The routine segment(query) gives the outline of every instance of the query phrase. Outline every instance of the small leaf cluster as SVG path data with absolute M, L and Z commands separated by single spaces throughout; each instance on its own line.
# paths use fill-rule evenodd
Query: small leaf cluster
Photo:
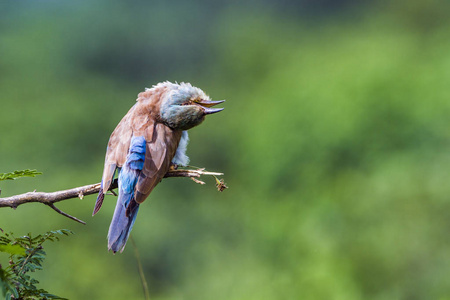
M 0 173 L 0 181 L 5 180 L 14 180 L 18 178 L 25 177 L 34 177 L 37 175 L 41 175 L 42 173 L 35 170 L 25 169 L 27 170 L 23 170 L 5 173 Z
M 12 233 L 5 233 L 0 228 L 0 252 L 4 252 L 9 254 L 9 265 L 5 268 L 0 265 L 0 288 L 6 300 L 15 299 L 34 299 L 38 300 L 45 299 L 66 299 L 49 293 L 45 290 L 36 286 L 39 282 L 28 274 L 42 269 L 42 264 L 45 259 L 46 255 L 42 245 L 47 241 L 58 241 L 60 236 L 66 236 L 73 233 L 72 231 L 65 229 L 47 232 L 33 237 L 29 234 L 25 236 L 18 237 L 14 237 Z

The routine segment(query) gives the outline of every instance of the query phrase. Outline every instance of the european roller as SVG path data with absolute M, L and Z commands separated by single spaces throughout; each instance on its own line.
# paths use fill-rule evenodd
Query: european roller
M 202 90 L 187 83 L 177 83 L 162 82 L 138 94 L 137 102 L 122 119 L 111 135 L 108 143 L 101 185 L 93 213 L 94 216 L 101 207 L 105 194 L 110 187 L 117 170 L 118 172 L 118 199 L 108 234 L 108 249 L 114 252 L 123 251 L 137 215 L 141 203 L 145 201 L 155 187 L 169 170 L 171 164 L 180 165 L 187 165 L 189 159 L 186 154 L 188 139 L 187 131 L 203 122 L 206 115 L 220 112 L 224 108 L 210 108 L 224 101 L 212 101 Z

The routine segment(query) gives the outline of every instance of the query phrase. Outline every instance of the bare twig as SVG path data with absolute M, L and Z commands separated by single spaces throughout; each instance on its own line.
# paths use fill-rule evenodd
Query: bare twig
M 85 224 L 85 222 L 64 212 L 57 208 L 54 204 L 61 201 L 76 198 L 83 199 L 84 196 L 98 193 L 101 185 L 100 183 L 96 183 L 66 190 L 48 193 L 44 192 L 37 192 L 35 191 L 4 198 L 0 198 L 0 207 L 9 207 L 15 209 L 21 204 L 37 202 L 47 205 L 60 214 L 80 223 Z M 163 177 L 167 178 L 172 177 L 188 177 L 192 178 L 204 175 L 219 176 L 224 174 L 222 173 L 204 171 L 204 169 L 184 169 L 172 170 L 172 169 Z M 117 188 L 117 179 L 115 179 L 111 185 L 109 190 L 114 194 L 113 190 Z
M 56 207 L 52 202 L 51 204 L 49 204 L 50 207 L 58 213 L 71 219 L 82 224 L 86 225 L 86 222 L 83 221 L 62 211 Z

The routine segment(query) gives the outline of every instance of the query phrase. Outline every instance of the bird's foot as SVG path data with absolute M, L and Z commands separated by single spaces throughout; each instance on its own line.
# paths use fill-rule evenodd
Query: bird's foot
M 176 164 L 172 162 L 171 163 L 169 169 L 169 171 L 173 171 L 178 169 L 178 164 Z

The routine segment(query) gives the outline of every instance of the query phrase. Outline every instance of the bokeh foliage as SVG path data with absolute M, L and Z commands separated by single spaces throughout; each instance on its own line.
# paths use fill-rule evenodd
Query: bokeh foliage
M 444 1 L 377 1 L 353 5 L 348 1 L 261 1 L 214 3 L 200 0 L 189 4 L 179 1 L 167 3 L 104 1 L 53 2 L 9 2 L 0 9 L 0 77 L 1 107 L 0 172 L 31 168 L 45 172 L 40 177 L 13 182 L 2 182 L 2 197 L 31 190 L 53 191 L 100 181 L 105 147 L 110 133 L 143 88 L 163 80 L 188 81 L 202 88 L 215 99 L 226 99 L 225 110 L 191 131 L 189 150 L 192 164 L 223 172 L 230 189 L 217 194 L 212 180 L 205 186 L 196 185 L 186 179 L 165 179 L 141 209 L 133 234 L 140 251 L 153 299 L 449 299 L 450 241 L 448 230 L 450 226 L 450 130 L 450 6 Z M 105 237 L 115 201 L 112 196 L 95 218 L 90 218 L 95 196 L 60 203 L 62 209 L 88 222 L 87 226 L 76 224 L 37 204 L 23 205 L 16 211 L 0 209 L 0 228 L 17 233 L 38 232 L 69 227 L 78 234 L 47 248 L 49 258 L 39 280 L 51 291 L 72 299 L 142 299 L 142 292 L 131 248 L 118 256 L 107 253 Z

